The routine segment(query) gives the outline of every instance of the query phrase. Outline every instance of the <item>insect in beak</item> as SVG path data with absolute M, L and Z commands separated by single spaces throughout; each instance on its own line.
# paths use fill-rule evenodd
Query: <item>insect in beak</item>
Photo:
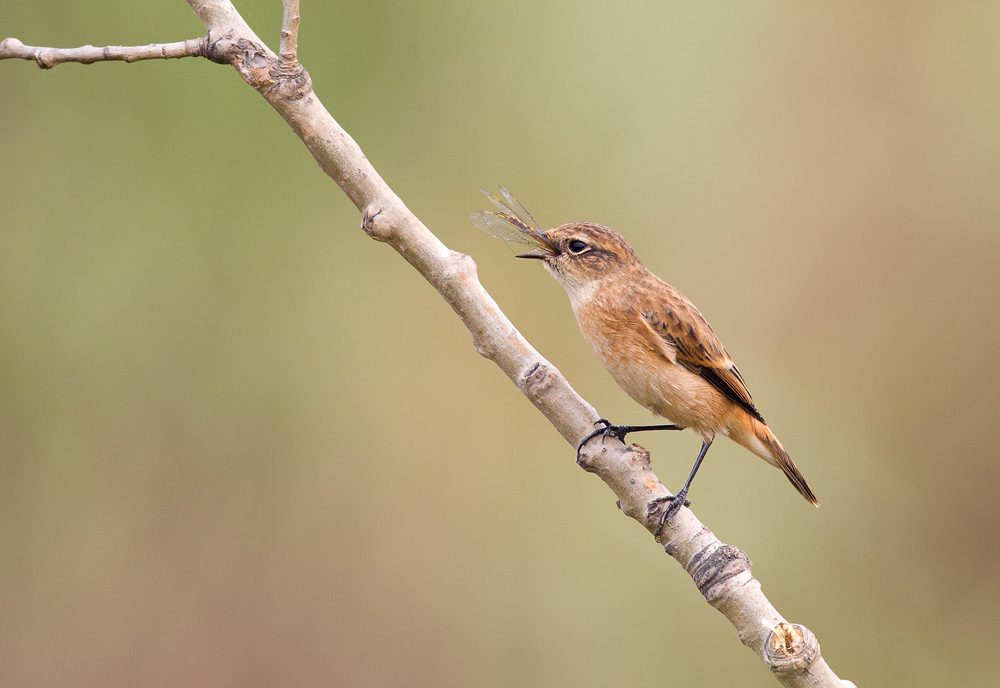
M 544 260 L 557 255 L 559 252 L 553 244 L 544 233 L 536 231 L 522 233 L 527 237 L 530 237 L 533 243 L 537 243 L 538 248 L 529 252 L 515 255 L 518 258 L 522 258 Z
M 527 248 L 528 252 L 516 255 L 516 257 L 542 260 L 559 255 L 560 252 L 554 242 L 550 239 L 531 215 L 509 191 L 501 186 L 500 189 L 505 201 L 484 190 L 483 192 L 502 212 L 488 211 L 476 211 L 470 214 L 469 219 L 479 229 L 489 235 L 502 240 L 515 250 Z

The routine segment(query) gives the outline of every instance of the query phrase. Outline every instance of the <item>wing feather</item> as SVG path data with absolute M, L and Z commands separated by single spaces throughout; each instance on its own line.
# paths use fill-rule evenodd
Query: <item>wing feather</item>
M 697 374 L 731 400 L 761 422 L 766 423 L 754 404 L 750 393 L 740 373 L 710 326 L 698 310 L 681 294 L 671 289 L 673 298 L 661 300 L 655 307 L 643 309 L 641 317 L 654 345 L 665 357 Z

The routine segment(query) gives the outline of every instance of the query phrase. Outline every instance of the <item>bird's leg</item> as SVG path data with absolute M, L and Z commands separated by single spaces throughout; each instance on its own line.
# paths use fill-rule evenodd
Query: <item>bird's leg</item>
M 665 523 L 676 514 L 682 505 L 689 505 L 686 498 L 690 485 L 699 469 L 713 440 L 711 440 L 704 441 L 700 451 L 688 477 L 684 485 L 676 495 L 658 498 L 652 501 L 656 502 L 669 501 L 671 502 L 665 510 L 653 535 L 658 537 Z
M 663 430 L 680 430 L 684 428 L 671 424 L 639 426 L 620 426 L 612 424 L 607 419 L 601 418 L 595 421 L 595 425 L 603 423 L 604 427 L 599 428 L 589 434 L 582 440 L 578 446 L 578 456 L 584 445 L 590 440 L 598 435 L 616 437 L 619 441 L 623 441 L 625 436 L 630 433 L 640 431 Z

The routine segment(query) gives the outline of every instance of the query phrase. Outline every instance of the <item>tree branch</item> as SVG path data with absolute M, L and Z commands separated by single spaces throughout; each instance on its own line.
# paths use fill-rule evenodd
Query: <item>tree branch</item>
M 297 62 L 298 0 L 285 0 L 279 57 L 266 47 L 244 21 L 229 0 L 187 0 L 207 29 L 209 37 L 170 46 L 193 44 L 181 54 L 153 54 L 149 48 L 80 48 L 68 51 L 44 48 L 28 48 L 13 38 L 0 43 L 0 57 L 34 58 L 43 68 L 65 61 L 127 60 L 194 55 L 229 64 L 270 103 L 300 137 L 320 165 L 362 212 L 362 228 L 372 238 L 389 244 L 433 285 L 469 329 L 477 352 L 495 362 L 573 447 L 592 430 L 599 414 L 568 383 L 560 372 L 526 341 L 479 282 L 473 258 L 448 249 L 416 217 L 383 180 L 348 133 L 341 128 L 312 91 L 310 76 Z M 664 528 L 659 540 L 667 553 L 678 561 L 690 575 L 707 601 L 734 624 L 743 643 L 757 654 L 783 685 L 792 688 L 848 688 L 855 684 L 837 677 L 822 657 L 817 639 L 807 628 L 786 622 L 763 594 L 745 553 L 720 541 L 685 507 Z M 616 493 L 622 511 L 653 533 L 658 524 L 662 506 L 654 500 L 670 494 L 651 470 L 648 451 L 637 445 L 627 446 L 608 438 L 590 443 L 577 460 L 584 469 L 597 475 Z M 74 59 L 67 54 L 87 50 L 101 53 L 93 59 Z M 127 58 L 108 51 L 135 51 Z
M 299 0 L 283 0 L 283 21 L 280 35 L 279 56 L 286 67 L 297 63 L 297 39 L 300 20 L 299 9 Z
M 130 62 L 153 59 L 170 59 L 188 57 L 207 57 L 206 48 L 208 44 L 207 39 L 203 37 L 179 42 L 138 46 L 114 46 L 98 47 L 87 45 L 75 48 L 58 48 L 27 46 L 15 38 L 7 38 L 0 42 L 0 59 L 18 58 L 28 60 L 34 60 L 41 69 L 49 69 L 61 63 L 72 62 L 87 64 L 103 61 L 121 61 Z

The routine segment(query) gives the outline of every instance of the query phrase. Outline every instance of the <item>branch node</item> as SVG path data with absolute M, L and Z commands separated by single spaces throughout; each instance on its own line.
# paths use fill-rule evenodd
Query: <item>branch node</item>
M 452 273 L 460 276 L 465 279 L 478 279 L 478 268 L 476 263 L 472 256 L 468 254 L 451 250 L 449 254 L 450 261 L 453 266 Z
M 228 35 L 222 35 L 214 36 L 210 30 L 208 34 L 203 40 L 203 55 L 209 60 L 218 64 L 231 64 L 236 47 Z
M 534 361 L 529 363 L 523 368 L 519 377 L 520 386 L 524 394 L 537 405 L 543 396 L 561 376 L 545 363 L 540 361 Z
M 373 206 L 368 206 L 363 213 L 361 227 L 369 237 L 378 241 L 385 242 L 389 242 L 396 230 L 383 213 L 384 208 Z
M 241 38 L 227 52 L 228 60 L 246 82 L 270 101 L 295 101 L 303 98 L 312 91 L 311 79 L 306 71 L 301 65 L 294 63 L 286 66 L 265 47 L 249 39 Z
M 473 343 L 476 353 L 482 357 L 492 361 L 495 356 L 497 350 L 487 338 L 479 337 L 474 337 Z
M 638 470 L 649 470 L 651 467 L 651 453 L 647 449 L 636 443 L 634 443 L 629 446 L 629 458 L 632 465 Z
M 818 641 L 809 629 L 799 624 L 792 624 L 781 620 L 769 633 L 764 644 L 764 659 L 773 673 L 783 676 L 788 676 L 805 672 L 813 665 L 820 656 L 820 647 Z
M 306 96 L 312 89 L 311 78 L 305 68 L 295 61 L 287 62 L 280 58 L 277 62 L 272 65 L 269 74 L 273 83 L 270 88 L 274 95 L 281 99 L 288 100 L 297 100 Z
M 5 58 L 9 56 L 12 56 L 21 49 L 24 48 L 24 44 L 20 40 L 13 37 L 9 37 L 0 41 L 0 58 Z
M 711 605 L 727 596 L 729 584 L 739 577 L 751 578 L 752 574 L 752 563 L 746 553 L 731 545 L 724 544 L 709 551 L 703 550 L 697 553 L 688 564 L 688 570 L 699 590 Z

